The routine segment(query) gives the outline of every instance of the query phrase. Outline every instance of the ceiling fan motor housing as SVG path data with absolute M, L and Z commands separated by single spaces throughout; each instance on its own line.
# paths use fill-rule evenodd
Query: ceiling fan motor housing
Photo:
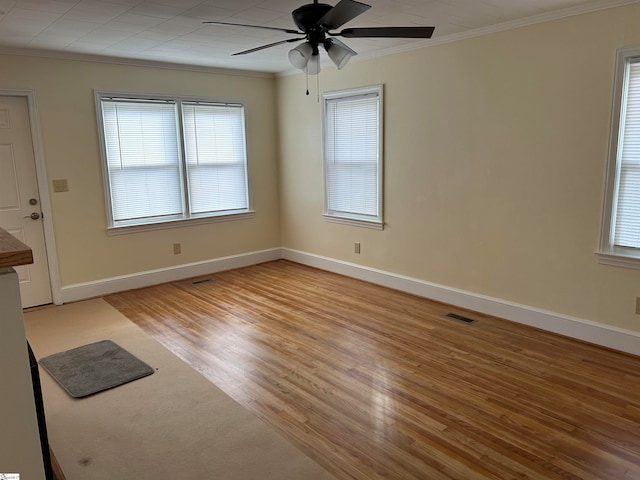
M 319 27 L 318 22 L 327 12 L 333 8 L 331 5 L 320 3 L 314 3 L 301 6 L 292 12 L 293 21 L 302 31 L 306 33 Z

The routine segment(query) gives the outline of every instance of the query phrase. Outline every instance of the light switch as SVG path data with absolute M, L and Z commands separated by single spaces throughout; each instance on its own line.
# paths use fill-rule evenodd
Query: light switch
M 58 179 L 52 181 L 53 185 L 54 192 L 69 192 L 67 179 Z

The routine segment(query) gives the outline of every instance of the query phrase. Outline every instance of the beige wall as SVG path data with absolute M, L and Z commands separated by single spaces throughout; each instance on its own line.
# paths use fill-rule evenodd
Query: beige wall
M 597 264 L 594 253 L 598 244 L 609 128 L 615 48 L 640 44 L 640 6 L 635 5 L 559 20 L 382 58 L 352 63 L 342 71 L 326 70 L 320 76 L 322 92 L 382 83 L 385 87 L 385 231 L 378 231 L 323 222 L 323 210 L 320 106 L 313 93 L 306 98 L 303 75 L 272 79 L 8 55 L 0 56 L 0 87 L 36 90 L 49 180 L 67 178 L 69 193 L 50 193 L 62 286 L 282 246 L 360 264 L 522 304 L 640 332 L 640 316 L 634 314 L 636 297 L 640 295 L 640 271 Z M 93 89 L 243 98 L 248 100 L 247 124 L 252 198 L 257 214 L 251 219 L 107 237 L 106 221 L 93 93 Z M 182 255 L 172 254 L 172 243 L 182 243 Z M 353 254 L 353 242 L 362 243 L 362 254 Z
M 595 253 L 598 246 L 609 130 L 615 49 L 640 44 L 639 5 L 578 16 L 348 65 L 343 71 L 327 70 L 320 75 L 321 92 L 377 84 L 385 84 L 385 169 L 384 232 L 323 222 L 323 181 L 321 147 L 321 109 L 313 93 L 305 98 L 305 78 L 301 75 L 285 77 L 278 81 L 281 161 L 280 190 L 283 247 L 355 263 L 493 297 L 640 332 L 640 316 L 635 314 L 635 300 L 640 294 L 640 271 L 597 264 Z M 356 241 L 363 245 L 360 256 L 352 252 Z
M 0 88 L 32 89 L 36 92 L 49 180 L 67 178 L 69 186 L 69 193 L 51 193 L 54 226 L 62 286 L 97 280 L 280 246 L 277 171 L 275 80 L 269 78 L 208 74 L 169 69 L 148 68 L 88 62 L 13 56 L 0 56 Z M 106 235 L 106 216 L 93 89 L 101 90 L 239 98 L 247 100 L 247 130 L 252 202 L 257 214 L 250 219 L 113 236 Z M 172 243 L 182 243 L 182 255 L 173 255 Z

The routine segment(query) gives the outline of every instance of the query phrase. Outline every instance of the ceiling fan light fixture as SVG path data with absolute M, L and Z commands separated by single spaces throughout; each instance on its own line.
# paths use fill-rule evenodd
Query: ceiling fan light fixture
M 327 51 L 329 57 L 339 70 L 343 68 L 349 61 L 353 55 L 351 51 L 343 46 L 336 43 L 331 43 L 325 47 Z
M 313 49 L 309 43 L 305 42 L 290 50 L 288 57 L 290 62 L 294 67 L 302 70 L 306 68 L 309 62 L 312 57 Z
M 321 72 L 320 55 L 316 54 L 312 55 L 303 71 L 310 75 L 317 75 Z

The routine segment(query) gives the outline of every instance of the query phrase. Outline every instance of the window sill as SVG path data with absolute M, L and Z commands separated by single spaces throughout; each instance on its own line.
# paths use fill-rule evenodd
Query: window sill
M 204 224 L 221 222 L 248 219 L 255 217 L 255 211 L 249 210 L 241 213 L 208 216 L 174 220 L 151 223 L 122 226 L 112 226 L 107 228 L 108 235 L 116 235 L 158 230 Z
M 325 214 L 324 216 L 325 220 L 329 222 L 355 226 L 380 230 L 384 230 L 384 223 L 375 221 L 355 219 L 350 218 L 338 217 Z
M 624 248 L 614 247 L 614 249 L 607 251 L 600 251 L 596 252 L 598 263 L 608 265 L 617 266 L 636 269 L 640 269 L 640 249 Z

